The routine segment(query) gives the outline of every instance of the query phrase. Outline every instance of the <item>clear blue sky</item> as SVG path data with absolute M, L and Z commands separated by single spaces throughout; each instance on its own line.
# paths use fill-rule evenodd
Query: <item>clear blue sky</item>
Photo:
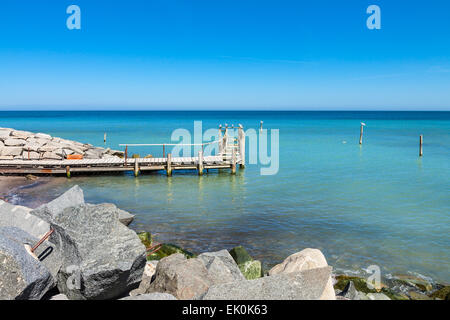
M 450 1 L 372 0 L 313 1 L 215 0 L 148 0 L 144 1 L 52 0 L 0 0 L 0 108 L 70 108 L 99 109 L 103 108 L 166 109 L 343 109 L 450 110 Z M 366 26 L 366 9 L 371 3 L 381 6 L 381 30 L 368 30 Z M 66 25 L 66 9 L 71 3 L 81 7 L 81 30 L 67 30 Z

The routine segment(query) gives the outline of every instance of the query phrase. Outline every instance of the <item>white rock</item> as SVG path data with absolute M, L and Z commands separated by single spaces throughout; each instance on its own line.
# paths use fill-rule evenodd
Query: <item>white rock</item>
M 14 130 L 11 132 L 11 136 L 16 138 L 25 139 L 32 136 L 32 133 L 27 131 Z
M 39 150 L 40 146 L 39 144 L 33 143 L 29 143 L 29 142 L 23 146 L 23 150 L 26 151 L 32 151 L 37 152 Z
M 0 150 L 0 155 L 3 156 L 17 156 L 21 155 L 22 151 L 22 147 L 2 147 Z
M 28 151 L 24 151 L 22 157 L 25 160 L 39 160 L 40 158 L 40 154 L 36 152 L 30 151 L 28 154 Z
M 275 266 L 269 271 L 269 276 L 277 274 L 280 274 L 296 272 L 313 269 L 327 267 L 328 265 L 326 260 L 324 256 L 320 250 L 316 249 L 307 248 L 292 255 L 285 259 L 282 263 Z M 331 275 L 320 300 L 335 300 L 336 298 L 331 277 Z
M 44 152 L 44 155 L 43 153 L 42 159 L 55 160 L 62 160 L 62 157 L 52 152 Z
M 22 146 L 26 144 L 26 142 L 25 140 L 19 139 L 9 138 L 4 140 L 4 145 L 7 146 Z
M 0 130 L 0 140 L 2 140 L 2 141 L 11 137 L 10 136 L 11 131 L 7 130 Z
M 42 139 L 50 140 L 52 137 L 50 135 L 42 133 L 38 133 L 34 135 L 35 138 Z

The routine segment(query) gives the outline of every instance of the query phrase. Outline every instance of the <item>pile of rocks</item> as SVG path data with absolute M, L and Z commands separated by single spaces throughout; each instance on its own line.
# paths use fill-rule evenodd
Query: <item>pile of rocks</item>
M 141 281 L 146 263 L 145 248 L 136 233 L 125 226 L 121 221 L 128 223 L 131 218 L 129 214 L 111 204 L 102 204 L 94 205 L 85 203 L 82 190 L 77 185 L 60 197 L 34 210 L 22 207 L 16 207 L 4 202 L 0 203 L 0 287 L 0 299 L 41 299 L 47 297 L 51 289 L 69 299 L 112 299 L 127 295 L 129 291 L 137 287 Z M 53 230 L 48 240 L 43 242 L 33 253 L 31 249 L 49 230 Z
M 331 270 L 321 252 L 316 249 L 306 249 L 289 257 L 281 264 L 276 266 L 270 270 L 267 276 L 263 276 L 261 270 L 256 273 L 257 267 L 249 267 L 253 272 L 245 274 L 241 272 L 242 264 L 254 265 L 247 261 L 240 265 L 230 253 L 240 252 L 239 257 L 248 256 L 247 252 L 240 246 L 229 251 L 225 250 L 203 253 L 195 257 L 189 258 L 180 253 L 175 253 L 158 261 L 149 261 L 146 266 L 142 281 L 138 289 L 131 291 L 127 300 L 134 299 L 154 299 L 156 293 L 166 293 L 177 299 L 188 300 L 192 299 L 199 300 L 303 300 L 307 299 L 320 300 L 335 300 L 336 298 L 332 283 Z
M 117 158 L 123 157 L 124 153 L 120 151 L 96 147 L 90 144 L 85 144 L 78 142 L 55 137 L 42 133 L 33 133 L 25 131 L 21 131 L 8 128 L 0 128 L 0 160 L 12 160 L 16 159 L 27 160 L 60 160 L 64 159 L 69 155 L 82 155 L 84 159 L 94 159 Z

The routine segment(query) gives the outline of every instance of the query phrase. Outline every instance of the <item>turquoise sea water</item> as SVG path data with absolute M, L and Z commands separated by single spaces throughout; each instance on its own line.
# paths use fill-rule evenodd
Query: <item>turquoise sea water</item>
M 233 177 L 226 171 L 209 173 L 200 178 L 194 173 L 176 173 L 169 179 L 163 173 L 142 175 L 137 178 L 131 175 L 74 177 L 44 190 L 23 189 L 17 201 L 26 204 L 36 200 L 47 201 L 76 183 L 82 187 L 88 202 L 112 202 L 136 215 L 132 228 L 149 230 L 157 235 L 158 240 L 176 243 L 197 252 L 230 248 L 241 243 L 256 258 L 262 259 L 267 267 L 280 262 L 287 256 L 306 247 L 320 248 L 324 253 L 329 263 L 339 270 L 359 271 L 373 264 L 379 265 L 385 275 L 410 272 L 419 273 L 439 281 L 450 282 L 450 112 L 131 112 L 0 112 L 0 126 L 39 132 L 103 146 L 103 132 L 107 132 L 107 146 L 120 150 L 119 143 L 156 143 L 169 142 L 173 129 L 184 128 L 193 131 L 194 120 L 203 121 L 203 129 L 217 128 L 219 124 L 242 123 L 245 129 L 258 127 L 262 119 L 266 129 L 279 129 L 280 145 L 280 169 L 277 175 L 261 176 L 259 165 L 249 165 Z M 130 153 L 161 155 L 161 148 L 129 148 Z M 366 122 L 363 147 L 358 145 L 360 121 Z M 419 134 L 424 134 L 424 157 L 418 158 Z

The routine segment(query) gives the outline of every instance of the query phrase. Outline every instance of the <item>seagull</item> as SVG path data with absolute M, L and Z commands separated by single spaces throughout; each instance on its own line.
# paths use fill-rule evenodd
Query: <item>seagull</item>
M 363 126 L 367 125 L 363 122 L 361 122 L 361 125 Z

